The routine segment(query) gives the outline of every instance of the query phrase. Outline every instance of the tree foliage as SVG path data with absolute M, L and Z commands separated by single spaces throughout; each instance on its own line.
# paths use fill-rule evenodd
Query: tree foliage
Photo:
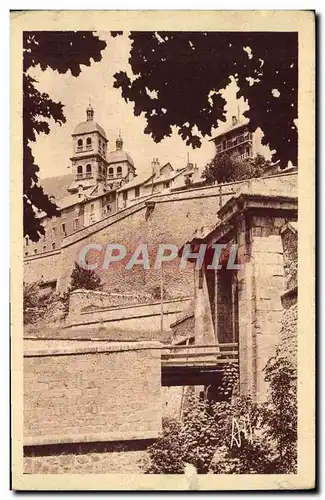
M 85 269 L 76 262 L 75 261 L 75 265 L 71 275 L 70 282 L 69 292 L 77 289 L 96 290 L 101 290 L 102 286 L 100 278 L 94 270 L 89 270 Z
M 268 400 L 264 403 L 254 403 L 250 397 L 242 397 L 234 394 L 233 388 L 238 382 L 238 367 L 226 367 L 220 388 L 221 395 L 228 395 L 228 400 L 215 402 L 189 395 L 181 422 L 168 420 L 163 423 L 163 435 L 148 449 L 149 459 L 146 469 L 146 473 L 183 473 L 186 462 L 194 465 L 198 473 L 233 474 L 287 474 L 296 472 L 297 464 L 297 379 L 296 368 L 279 348 L 276 355 L 269 360 L 265 369 L 265 379 L 269 384 Z
M 241 180 L 252 178 L 260 177 L 270 164 L 262 155 L 257 154 L 255 158 L 243 160 L 234 159 L 225 153 L 216 155 L 211 162 L 207 165 L 202 173 L 202 176 L 208 184 L 216 182 L 219 183 L 231 182 Z
M 62 103 L 53 101 L 47 93 L 40 92 L 37 88 L 37 81 L 28 73 L 31 68 L 38 66 L 44 71 L 49 68 L 63 74 L 70 70 L 71 74 L 76 77 L 81 73 L 81 65 L 90 65 L 92 60 L 101 61 L 101 52 L 106 46 L 106 42 L 102 41 L 91 32 L 32 31 L 23 33 L 23 200 L 24 222 L 24 234 L 29 236 L 31 240 L 36 242 L 45 231 L 40 219 L 35 216 L 35 209 L 45 212 L 50 217 L 58 214 L 56 206 L 44 192 L 42 187 L 38 183 L 38 176 L 39 168 L 36 164 L 32 152 L 31 145 L 39 134 L 50 134 L 50 120 L 60 124 L 65 122 Z
M 297 129 L 294 121 L 297 117 L 298 55 L 298 44 L 297 33 L 289 32 L 132 32 L 128 35 L 132 44 L 129 61 L 133 75 L 122 71 L 116 73 L 114 86 L 120 89 L 123 98 L 134 103 L 134 115 L 138 116 L 143 113 L 147 123 L 145 130 L 157 142 L 172 134 L 172 126 L 177 127 L 179 134 L 186 143 L 194 148 L 201 146 L 202 136 L 211 135 L 211 129 L 217 125 L 218 120 L 225 121 L 225 101 L 220 92 L 235 78 L 239 88 L 238 97 L 242 96 L 248 101 L 249 109 L 244 115 L 250 120 L 249 129 L 254 132 L 259 126 L 264 132 L 262 143 L 274 150 L 273 161 L 280 160 L 285 167 L 290 159 L 293 164 L 297 164 Z M 120 33 L 116 32 L 112 36 L 116 36 Z

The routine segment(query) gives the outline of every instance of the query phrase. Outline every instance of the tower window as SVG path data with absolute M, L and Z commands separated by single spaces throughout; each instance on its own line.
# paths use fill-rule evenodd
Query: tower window
M 46 246 L 43 246 L 43 250 L 45 253 L 46 250 Z
M 76 230 L 79 229 L 79 220 L 77 217 L 74 222 L 74 225 Z
M 34 249 L 34 254 L 37 254 L 37 249 Z
M 65 236 L 66 234 L 66 224 L 64 223 L 62 223 L 62 231 Z
M 93 204 L 91 204 L 91 214 L 93 215 L 95 212 L 95 205 Z
M 78 139 L 77 144 L 77 151 L 79 151 L 83 149 L 83 141 L 80 137 L 80 139 Z
M 52 234 L 54 238 L 56 235 L 56 227 L 54 227 L 56 226 L 52 227 Z
M 79 165 L 77 168 L 77 179 L 81 179 L 83 176 L 83 169 L 82 165 Z
M 140 196 L 140 187 L 138 186 L 136 187 L 135 188 L 135 196 L 136 198 Z
M 117 176 L 120 176 L 118 177 L 122 176 L 122 168 L 123 167 L 119 166 L 117 168 Z
M 88 178 L 92 176 L 92 169 L 91 164 L 87 164 L 86 167 L 86 177 Z
M 125 202 L 128 198 L 128 191 L 126 190 L 124 191 L 123 192 L 123 199 Z
M 54 242 L 52 244 L 52 249 L 54 250 L 56 246 Z
M 109 178 L 113 178 L 114 174 L 114 168 L 112 167 L 111 166 L 108 170 L 108 176 Z
M 86 145 L 87 149 L 90 149 L 92 146 L 92 140 L 89 136 L 86 140 Z

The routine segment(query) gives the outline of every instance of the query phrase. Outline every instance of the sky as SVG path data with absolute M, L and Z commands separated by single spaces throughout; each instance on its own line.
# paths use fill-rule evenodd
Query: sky
M 115 142 L 120 129 L 124 143 L 123 149 L 132 157 L 138 174 L 149 171 L 152 159 L 157 157 L 162 165 L 169 161 L 175 169 L 186 166 L 188 153 L 191 162 L 196 163 L 201 170 L 214 156 L 214 146 L 207 137 L 203 139 L 201 147 L 194 150 L 186 145 L 174 128 L 172 136 L 163 140 L 157 145 L 149 135 L 143 133 L 147 122 L 143 116 L 135 117 L 133 113 L 133 103 L 127 103 L 122 99 L 120 90 L 113 87 L 113 75 L 119 70 L 131 72 L 128 61 L 130 44 L 127 34 L 112 38 L 108 32 L 99 32 L 98 35 L 108 43 L 100 62 L 92 63 L 90 67 L 83 66 L 79 77 L 73 77 L 70 72 L 63 75 L 50 69 L 43 71 L 38 67 L 32 69 L 30 73 L 38 82 L 37 86 L 40 91 L 48 93 L 52 100 L 63 103 L 66 123 L 61 126 L 51 120 L 50 127 L 51 131 L 49 135 L 40 135 L 32 146 L 36 162 L 40 168 L 39 177 L 43 178 L 71 173 L 70 159 L 72 152 L 72 141 L 71 134 L 78 123 L 86 119 L 86 109 L 90 100 L 95 111 L 94 119 L 104 128 L 109 141 L 108 150 L 115 150 Z M 212 136 L 229 127 L 233 114 L 242 118 L 242 114 L 248 107 L 243 98 L 236 100 L 236 85 L 234 81 L 224 90 L 223 95 L 227 101 L 226 109 L 228 121 L 216 123 Z

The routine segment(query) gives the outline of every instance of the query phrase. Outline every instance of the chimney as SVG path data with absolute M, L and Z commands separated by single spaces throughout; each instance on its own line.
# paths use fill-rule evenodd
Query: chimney
M 156 177 L 160 175 L 160 166 L 158 158 L 154 158 L 152 162 L 152 173 L 155 174 Z
M 235 126 L 238 122 L 238 120 L 236 116 L 234 114 L 232 117 L 232 126 Z

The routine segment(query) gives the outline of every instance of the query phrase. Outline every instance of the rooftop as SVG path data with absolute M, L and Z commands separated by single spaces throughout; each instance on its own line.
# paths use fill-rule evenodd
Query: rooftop
M 125 151 L 121 150 L 116 150 L 107 153 L 106 160 L 108 164 L 111 164 L 120 162 L 127 161 L 134 167 L 134 163 L 131 157 Z
M 228 134 L 229 133 L 235 130 L 239 129 L 244 126 L 248 125 L 249 121 L 249 119 L 245 119 L 241 121 L 239 121 L 234 125 L 232 125 L 223 131 L 218 133 L 215 137 L 212 138 L 208 141 L 213 141 L 218 138 Z
M 85 120 L 87 121 L 80 122 L 76 127 L 72 135 L 74 136 L 77 135 L 90 133 L 95 132 L 99 132 L 106 140 L 106 134 L 103 128 L 96 122 L 92 120 Z

